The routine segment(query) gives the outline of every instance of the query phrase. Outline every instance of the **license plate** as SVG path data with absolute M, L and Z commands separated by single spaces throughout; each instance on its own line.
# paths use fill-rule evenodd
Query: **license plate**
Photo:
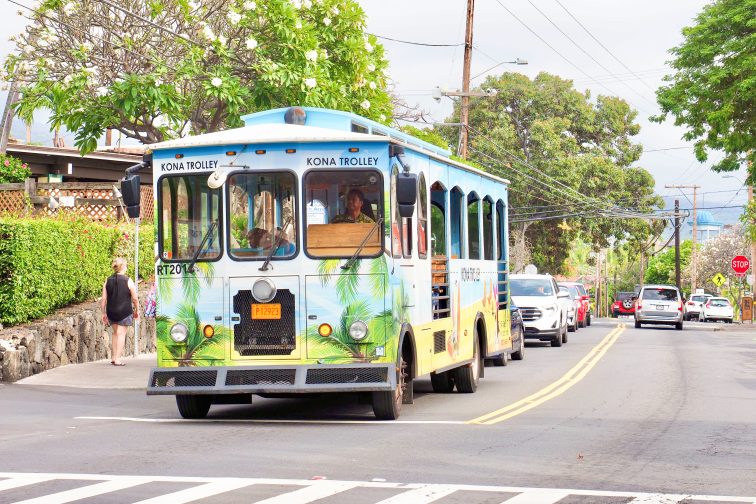
M 657 310 L 662 311 L 666 310 L 666 306 L 664 305 L 658 305 L 656 306 Z
M 281 304 L 251 304 L 251 319 L 261 319 L 265 320 L 280 319 L 281 317 Z

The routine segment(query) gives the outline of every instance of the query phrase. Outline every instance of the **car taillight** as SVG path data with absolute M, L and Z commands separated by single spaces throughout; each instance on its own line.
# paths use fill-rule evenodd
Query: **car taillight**
M 678 308 L 678 311 L 683 311 L 683 304 L 681 301 Z
M 688 301 L 687 304 L 689 306 L 694 306 L 695 303 L 692 301 Z
M 706 305 L 707 308 L 711 308 L 711 304 L 709 301 Z
M 640 300 L 638 300 L 636 305 L 636 309 L 640 310 L 641 308 L 642 310 L 642 305 Z

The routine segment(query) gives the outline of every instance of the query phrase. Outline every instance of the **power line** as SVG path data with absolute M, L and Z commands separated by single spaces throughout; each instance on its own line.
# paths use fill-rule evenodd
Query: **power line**
M 655 92 L 655 90 L 642 79 L 611 51 L 596 37 L 559 1 L 561 0 L 553 0 L 588 34 L 588 35 L 614 59 L 640 81 L 649 89 Z
M 173 35 L 173 36 L 197 46 L 201 45 L 193 40 L 166 27 L 152 21 L 107 0 L 96 0 L 122 12 L 126 14 L 142 21 L 160 30 Z
M 375 34 L 367 33 L 368 35 L 372 35 L 380 39 L 405 44 L 418 46 L 435 47 L 455 47 L 464 46 L 464 43 L 448 44 L 443 44 L 425 43 L 412 41 L 402 40 Z
M 659 152 L 672 150 L 693 149 L 696 147 L 692 146 L 679 146 L 677 147 L 669 147 L 661 148 L 649 149 L 645 149 L 644 148 L 643 153 L 654 152 Z
M 576 47 L 598 65 L 614 77 L 614 73 L 600 62 L 591 54 L 587 51 L 563 30 L 547 15 L 539 8 L 534 4 L 532 0 L 527 0 L 529 4 L 551 24 L 565 37 Z M 623 85 L 640 97 L 655 106 L 656 104 L 630 86 L 630 85 L 623 81 L 618 81 Z

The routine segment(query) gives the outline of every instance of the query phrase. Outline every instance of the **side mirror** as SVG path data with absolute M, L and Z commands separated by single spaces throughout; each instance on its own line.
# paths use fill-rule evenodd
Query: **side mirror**
M 139 218 L 140 214 L 140 175 L 128 175 L 123 179 L 121 181 L 121 192 L 124 204 L 126 207 L 127 213 L 130 218 Z
M 557 295 L 557 298 L 562 299 L 566 298 L 569 299 L 570 297 L 569 293 L 564 291 L 560 291 Z
M 402 173 L 397 177 L 396 188 L 397 203 L 399 211 L 401 217 L 412 217 L 417 197 L 417 175 L 409 173 Z

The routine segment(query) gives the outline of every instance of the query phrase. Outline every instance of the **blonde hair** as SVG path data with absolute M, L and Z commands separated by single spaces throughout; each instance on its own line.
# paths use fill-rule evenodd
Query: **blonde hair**
M 113 260 L 112 264 L 112 268 L 115 274 L 125 273 L 125 272 L 127 268 L 127 264 L 125 259 L 121 257 L 118 257 Z

